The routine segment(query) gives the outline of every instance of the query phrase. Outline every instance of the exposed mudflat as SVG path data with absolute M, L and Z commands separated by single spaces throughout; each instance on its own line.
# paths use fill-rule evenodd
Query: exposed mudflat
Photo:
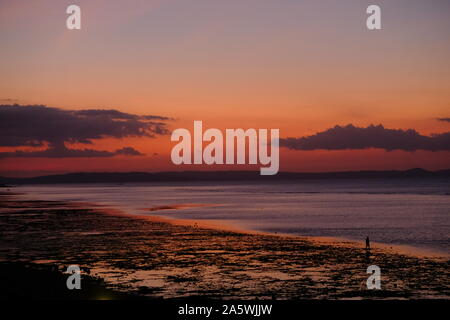
M 17 201 L 12 194 L 1 194 L 0 199 L 0 259 L 2 263 L 20 263 L 38 269 L 44 266 L 63 272 L 69 264 L 78 264 L 89 279 L 102 279 L 101 285 L 116 292 L 156 298 L 195 297 L 233 299 L 315 299 L 392 298 L 396 299 L 423 298 L 450 298 L 450 262 L 448 258 L 418 257 L 376 248 L 368 252 L 361 246 L 345 242 L 333 243 L 324 243 L 301 237 L 234 232 L 165 222 L 121 215 L 92 205 L 42 201 Z M 381 269 L 381 290 L 366 290 L 367 275 L 366 270 L 369 265 L 378 265 Z

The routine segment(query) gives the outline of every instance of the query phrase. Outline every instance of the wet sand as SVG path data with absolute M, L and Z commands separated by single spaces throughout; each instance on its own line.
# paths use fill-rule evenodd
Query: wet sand
M 426 298 L 450 299 L 450 262 L 447 257 L 425 257 L 388 250 L 381 246 L 374 248 L 368 253 L 361 244 L 334 240 L 322 241 L 312 238 L 240 232 L 209 227 L 187 222 L 171 223 L 165 219 L 133 217 L 90 204 L 65 203 L 54 201 L 19 201 L 10 194 L 1 194 L 0 199 L 0 271 L 16 272 L 15 277 L 50 268 L 61 275 L 69 264 L 79 264 L 83 271 L 82 277 L 99 290 L 106 290 L 114 297 L 176 298 L 193 297 L 231 299 L 418 299 Z M 366 290 L 367 275 L 366 270 L 369 265 L 378 265 L 381 269 L 381 290 Z M 14 282 L 9 282 L 5 292 L 14 291 Z M 97 299 L 98 295 L 92 294 L 83 297 Z M 22 267 L 10 268 L 12 263 Z

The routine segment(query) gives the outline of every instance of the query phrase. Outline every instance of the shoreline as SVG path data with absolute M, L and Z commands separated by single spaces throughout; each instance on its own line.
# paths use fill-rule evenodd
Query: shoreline
M 47 202 L 63 202 L 70 206 L 87 210 L 92 209 L 99 213 L 146 220 L 157 222 L 161 222 L 176 225 L 190 227 L 194 225 L 198 228 L 210 229 L 214 230 L 232 232 L 251 235 L 263 235 L 279 237 L 283 238 L 290 237 L 331 245 L 338 245 L 343 244 L 357 248 L 364 248 L 364 239 L 358 240 L 350 238 L 329 236 L 314 236 L 285 233 L 251 230 L 223 220 L 199 219 L 200 220 L 175 218 L 151 213 L 142 214 L 127 212 L 126 209 L 121 209 L 93 202 L 79 201 L 58 201 L 50 200 Z M 384 250 L 396 254 L 409 255 L 414 257 L 427 258 L 450 259 L 450 254 L 436 249 L 398 244 L 393 244 L 371 241 L 371 248 L 375 249 Z M 166 210 L 176 210 L 187 207 L 200 207 L 217 206 L 213 204 L 199 204 L 192 203 L 188 204 L 175 204 L 164 206 L 159 210 L 154 210 L 159 208 L 146 208 L 150 212 L 154 212 Z M 0 196 L 12 196 L 22 195 L 25 193 L 16 193 L 9 190 L 5 192 L 0 192 Z M 46 200 L 37 200 L 45 202 Z
M 95 205 L 54 201 L 19 200 L 3 195 L 0 199 L 4 209 L 0 210 L 0 224 L 5 226 L 0 239 L 0 250 L 7 263 L 19 262 L 40 265 L 53 265 L 60 269 L 70 264 L 81 264 L 93 277 L 105 280 L 105 288 L 141 297 L 170 299 L 175 298 L 200 297 L 207 299 L 355 299 L 415 299 L 419 298 L 450 299 L 449 274 L 448 262 L 428 257 L 424 258 L 385 251 L 377 247 L 368 252 L 354 242 L 328 243 L 301 236 L 209 229 L 192 225 L 192 221 L 179 221 L 171 223 L 165 218 L 129 214 Z M 383 271 L 383 289 L 375 291 L 365 288 L 367 265 L 378 264 Z
M 121 209 L 92 202 L 74 201 L 65 201 L 71 205 L 80 208 L 90 209 L 93 208 L 104 214 L 110 214 L 127 217 L 132 217 L 151 221 L 164 222 L 171 224 L 185 226 L 190 226 L 195 225 L 199 228 L 218 230 L 256 235 L 268 235 L 284 237 L 294 237 L 331 245 L 338 245 L 343 243 L 356 248 L 365 246 L 364 239 L 358 240 L 350 238 L 327 236 L 314 236 L 284 233 L 277 233 L 247 229 L 224 220 L 194 219 L 183 219 L 160 215 L 153 213 L 159 211 L 154 208 L 148 208 L 148 213 L 142 214 L 127 212 L 126 209 Z M 408 255 L 416 257 L 444 259 L 450 259 L 450 254 L 437 249 L 398 244 L 393 244 L 371 241 L 371 247 L 393 253 Z M 178 210 L 178 208 L 216 206 L 212 204 L 173 204 L 161 207 L 161 210 Z M 14 193 L 10 191 L 3 194 L 6 195 L 20 195 L 20 193 Z
M 290 237 L 298 238 L 304 240 L 332 245 L 340 245 L 344 244 L 356 248 L 365 248 L 364 239 L 358 240 L 342 237 L 320 236 L 313 236 L 283 233 L 277 233 L 247 229 L 223 220 L 218 220 L 202 219 L 198 220 L 192 219 L 182 219 L 154 214 L 138 214 L 127 212 L 123 210 L 115 208 L 103 206 L 93 203 L 83 203 L 83 205 L 91 206 L 97 208 L 103 207 L 99 212 L 106 214 L 115 214 L 123 216 L 129 216 L 141 219 L 159 222 L 164 222 L 175 225 L 190 226 L 195 225 L 199 228 L 212 229 L 222 231 L 226 231 L 252 235 L 266 235 L 279 237 L 283 238 Z M 418 247 L 398 244 L 391 244 L 371 241 L 371 249 L 385 250 L 389 252 L 417 257 L 429 258 L 446 259 L 450 259 L 450 253 L 446 253 L 435 249 Z M 151 213 L 156 210 L 150 210 Z

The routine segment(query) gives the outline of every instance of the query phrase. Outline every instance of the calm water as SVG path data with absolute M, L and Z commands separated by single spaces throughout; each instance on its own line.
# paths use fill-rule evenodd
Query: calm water
M 293 183 L 226 183 L 219 185 L 212 183 L 117 184 L 54 185 L 17 187 L 17 191 L 23 192 L 26 199 L 63 200 L 93 202 L 121 209 L 129 213 L 146 215 L 150 214 L 183 219 L 218 220 L 243 228 L 251 230 L 317 236 L 343 237 L 362 241 L 368 234 L 372 241 L 394 244 L 408 245 L 442 252 L 450 254 L 450 184 L 448 180 L 396 180 L 347 181 L 305 181 Z M 172 210 L 157 207 L 182 205 L 184 204 L 200 205 L 205 204 L 212 206 L 182 206 Z M 153 208 L 151 212 L 147 208 Z

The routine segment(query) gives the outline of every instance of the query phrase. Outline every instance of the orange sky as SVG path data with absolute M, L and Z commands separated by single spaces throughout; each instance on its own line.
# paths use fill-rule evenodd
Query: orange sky
M 65 9 L 72 1 L 32 1 L 16 0 L 0 2 L 0 36 L 2 40 L 2 57 L 0 64 L 0 104 L 11 101 L 21 104 L 41 104 L 66 109 L 106 108 L 142 115 L 151 114 L 173 117 L 170 128 L 184 127 L 191 129 L 194 120 L 202 120 L 205 128 L 279 128 L 281 137 L 310 135 L 337 125 L 352 123 L 359 126 L 382 123 L 386 128 L 416 129 L 422 134 L 449 132 L 450 122 L 436 121 L 436 117 L 450 117 L 450 42 L 448 37 L 450 4 L 446 1 L 437 0 L 431 5 L 425 1 L 379 1 L 383 15 L 383 31 L 369 31 L 365 27 L 367 1 L 255 1 L 193 1 L 189 0 L 131 1 L 76 1 L 82 8 L 82 30 L 70 31 L 65 28 Z M 118 157 L 102 159 L 0 159 L 0 175 L 30 175 L 42 173 L 93 170 L 120 171 L 201 169 L 188 167 L 174 167 L 170 162 L 171 136 L 153 138 L 132 138 L 121 141 L 107 139 L 96 143 L 101 150 L 111 150 L 130 145 L 148 155 L 144 157 Z M 415 167 L 434 169 L 449 168 L 450 152 L 359 150 L 337 151 L 293 151 L 281 149 L 280 170 L 299 171 L 321 171 L 375 169 L 404 169 Z

